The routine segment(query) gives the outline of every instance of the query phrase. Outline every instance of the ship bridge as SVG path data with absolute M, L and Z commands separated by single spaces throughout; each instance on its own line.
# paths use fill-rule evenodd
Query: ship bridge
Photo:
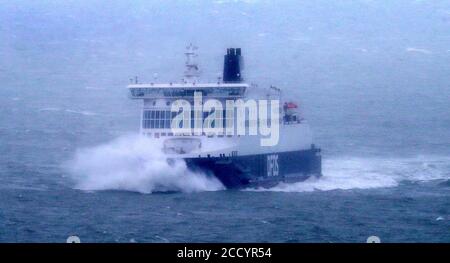
M 172 136 L 171 127 L 171 122 L 177 113 L 172 111 L 171 107 L 174 102 L 178 100 L 188 101 L 193 106 L 196 93 L 201 96 L 203 103 L 212 99 L 220 101 L 225 105 L 225 101 L 230 100 L 237 100 L 245 97 L 250 85 L 246 83 L 242 82 L 241 69 L 242 58 L 240 49 L 229 48 L 224 58 L 224 69 L 223 78 L 215 82 L 199 82 L 199 68 L 195 60 L 197 56 L 195 52 L 196 47 L 189 45 L 185 53 L 186 57 L 185 70 L 183 79 L 179 82 L 157 83 L 139 83 L 136 77 L 135 82 L 127 86 L 130 98 L 143 100 L 143 106 L 141 120 L 141 133 L 156 137 L 163 136 Z M 191 119 L 191 127 L 198 118 L 202 121 L 209 115 L 205 112 L 202 116 L 195 116 L 192 110 Z M 223 117 L 223 125 L 225 128 L 227 119 Z M 226 116 L 224 111 L 221 116 Z
M 193 97 L 195 92 L 200 92 L 205 99 L 211 98 L 220 99 L 224 98 L 237 99 L 245 96 L 245 92 L 249 88 L 249 84 L 243 83 L 225 83 L 221 82 L 213 83 L 192 83 L 168 83 L 161 84 L 157 83 L 141 84 L 134 84 L 128 85 L 131 99 L 185 99 L 188 97 Z
M 177 83 L 158 83 L 138 84 L 136 78 L 135 83 L 128 85 L 129 92 L 132 99 L 182 99 L 186 99 L 193 96 L 195 92 L 200 92 L 203 98 L 226 99 L 228 98 L 233 99 L 243 97 L 249 85 L 242 82 L 241 70 L 242 58 L 240 48 L 229 48 L 224 58 L 224 70 L 222 80 L 211 83 L 202 83 L 198 81 L 200 72 L 198 65 L 195 59 L 197 56 L 196 52 L 197 48 L 191 44 L 187 48 L 185 53 L 186 59 L 184 76 L 181 82 Z

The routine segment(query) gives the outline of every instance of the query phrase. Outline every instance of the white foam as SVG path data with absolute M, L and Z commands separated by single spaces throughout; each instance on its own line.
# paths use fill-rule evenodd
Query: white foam
M 251 18 L 253 17 L 246 12 L 241 12 L 241 15 Z
M 88 111 L 80 111 L 76 110 L 66 109 L 65 111 L 69 113 L 79 114 L 87 116 L 90 116 L 97 115 L 96 113 Z
M 80 110 L 64 109 L 63 109 L 56 107 L 45 107 L 47 108 L 42 108 L 38 110 L 41 111 L 54 111 L 52 112 L 60 111 L 64 110 L 65 112 L 74 114 L 78 114 L 88 116 L 98 115 L 98 114 L 93 112 Z
M 54 107 L 49 107 L 45 108 L 39 109 L 39 111 L 60 111 L 60 108 Z
M 177 160 L 171 165 L 167 164 L 166 157 L 161 151 L 162 146 L 159 141 L 144 137 L 135 135 L 129 135 L 117 139 L 106 144 L 91 148 L 78 150 L 74 158 L 65 165 L 75 183 L 77 189 L 88 190 L 122 190 L 146 193 L 165 191 L 195 192 L 200 191 L 213 191 L 223 189 L 222 184 L 215 178 L 199 173 L 194 173 L 188 170 L 184 160 Z
M 408 47 L 410 48 L 406 48 L 407 53 L 408 52 L 412 52 L 426 54 L 432 54 L 432 52 L 430 50 L 418 48 Z
M 450 157 L 430 156 L 419 156 L 411 158 L 398 158 L 394 159 L 384 158 L 346 158 L 324 159 L 323 164 L 323 176 L 320 178 L 311 178 L 304 182 L 289 184 L 282 183 L 270 189 L 256 189 L 256 191 L 272 191 L 293 192 L 324 191 L 335 190 L 366 189 L 388 187 L 394 187 L 403 181 L 425 181 L 445 179 L 450 179 L 449 167 L 450 163 Z

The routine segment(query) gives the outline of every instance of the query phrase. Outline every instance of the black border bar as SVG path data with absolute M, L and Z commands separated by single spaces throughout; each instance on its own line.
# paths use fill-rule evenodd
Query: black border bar
M 68 261 L 67 260 L 84 261 L 92 257 L 98 257 L 103 259 L 122 260 L 128 262 L 135 257 L 148 259 L 143 262 L 160 262 L 153 259 L 158 259 L 179 262 L 275 262 L 282 260 L 286 262 L 300 262 L 309 257 L 315 261 L 329 258 L 336 259 L 354 260 L 360 262 L 370 260 L 387 260 L 393 257 L 399 257 L 403 259 L 421 259 L 429 260 L 437 257 L 450 258 L 450 243 L 444 244 L 390 244 L 386 243 L 372 244 L 294 244 L 266 243 L 262 244 L 256 243 L 228 243 L 224 244 L 214 243 L 205 243 L 183 244 L 179 243 L 169 244 L 97 244 L 79 243 L 77 244 L 0 244 L 0 251 L 2 258 L 9 256 L 15 259 L 27 259 L 36 260 L 40 258 Z M 197 251 L 204 250 L 210 250 L 211 252 L 208 260 L 202 257 L 179 257 L 181 249 L 183 252 L 193 250 Z M 268 253 L 262 254 L 255 253 L 249 256 L 245 252 L 255 248 Z M 223 253 L 229 251 L 228 257 L 223 257 Z

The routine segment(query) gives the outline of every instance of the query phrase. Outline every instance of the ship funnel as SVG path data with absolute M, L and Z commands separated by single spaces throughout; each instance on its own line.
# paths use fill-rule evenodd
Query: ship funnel
M 224 82 L 241 82 L 243 79 L 241 75 L 241 71 L 243 64 L 243 60 L 241 54 L 241 49 L 239 48 L 227 48 L 227 53 L 224 57 L 223 79 Z

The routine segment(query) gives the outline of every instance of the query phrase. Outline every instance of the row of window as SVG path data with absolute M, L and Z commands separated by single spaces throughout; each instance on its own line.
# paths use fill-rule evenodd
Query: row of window
M 148 132 L 143 134 L 149 137 L 153 137 L 157 138 L 164 137 L 169 136 L 167 137 L 178 136 L 176 137 L 185 136 L 195 136 L 195 134 L 179 134 L 175 135 L 174 133 L 170 132 L 156 132 L 154 133 Z M 208 135 L 208 137 L 215 137 L 213 136 L 222 137 L 233 137 L 233 135 L 216 134 L 218 135 L 210 134 L 212 135 Z M 237 137 L 240 137 L 242 135 L 237 135 Z M 202 134 L 205 135 L 207 134 Z
M 240 96 L 244 89 L 240 87 L 230 87 L 226 88 L 216 89 L 211 88 L 199 90 L 189 89 L 167 89 L 145 88 L 135 88 L 131 89 L 132 96 L 137 97 L 141 97 L 145 95 L 151 95 L 155 96 L 157 95 L 161 95 L 165 97 L 185 97 L 194 96 L 194 92 L 200 92 L 204 96 L 210 95 L 223 96 Z
M 182 111 L 176 112 L 172 112 L 168 110 L 146 110 L 145 109 L 143 118 L 146 119 L 162 120 L 167 119 L 172 119 Z M 231 118 L 231 115 L 233 115 L 233 111 L 228 111 L 228 115 L 225 109 L 221 115 L 219 111 L 215 115 L 222 119 L 224 115 L 225 117 L 226 118 Z M 212 113 L 209 112 L 202 112 L 202 118 L 205 119 Z M 191 119 L 193 119 L 197 118 L 195 111 L 191 111 Z
M 144 129 L 170 129 L 172 121 L 179 113 L 166 110 L 144 110 L 143 116 L 142 125 Z M 216 117 L 222 122 L 221 128 L 234 127 L 233 117 L 227 117 L 233 114 L 231 110 L 227 113 L 225 109 L 222 114 L 217 113 Z M 195 127 L 195 123 L 200 121 L 203 124 L 205 120 L 211 113 L 205 112 L 204 111 L 201 120 L 197 117 L 194 111 L 191 111 L 190 128 Z M 211 124 L 211 128 L 219 127 L 219 124 L 214 119 Z M 183 128 L 183 122 L 179 122 L 179 128 Z M 267 122 L 270 127 L 271 124 L 271 120 L 268 118 Z M 250 122 L 246 120 L 245 126 L 248 127 Z M 222 117 L 225 116 L 225 118 Z
M 172 119 L 179 113 L 175 112 L 172 112 L 168 110 L 148 110 L 144 111 L 144 119 Z
M 168 110 L 145 110 L 143 114 L 143 119 L 152 120 L 163 120 L 167 119 L 172 120 L 177 115 L 181 113 L 181 109 L 179 112 L 172 112 Z M 237 116 L 236 112 L 233 113 L 233 110 L 223 110 L 223 112 L 216 112 L 216 117 L 220 118 L 221 119 L 232 119 L 232 118 Z M 203 120 L 207 118 L 212 112 L 202 112 L 203 117 L 202 115 Z M 190 118 L 192 119 L 196 119 L 198 113 L 194 112 L 196 111 L 191 111 L 191 115 Z
M 143 120 L 143 128 L 146 129 L 167 129 L 171 128 L 171 124 L 170 120 Z

